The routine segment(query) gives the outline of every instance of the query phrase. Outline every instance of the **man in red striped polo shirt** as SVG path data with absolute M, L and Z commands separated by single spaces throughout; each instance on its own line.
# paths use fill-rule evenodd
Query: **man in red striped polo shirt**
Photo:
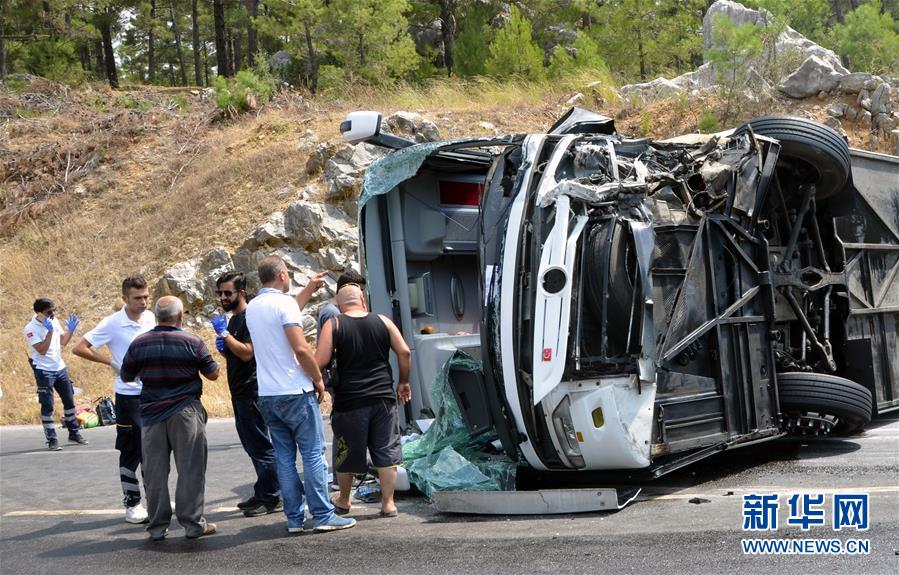
M 170 460 L 173 453 L 178 473 L 176 492 L 176 515 L 188 538 L 193 539 L 216 532 L 216 525 L 207 522 L 203 515 L 207 448 L 205 429 L 207 414 L 200 401 L 202 390 L 201 374 L 211 381 L 219 377 L 219 367 L 200 338 L 181 329 L 183 318 L 183 304 L 177 297 L 165 296 L 157 301 L 155 307 L 157 326 L 132 342 L 122 363 L 121 372 L 123 380 L 133 381 L 139 376 L 143 385 L 140 397 L 140 412 L 142 424 L 142 445 L 149 518 L 147 529 L 152 539 L 158 541 L 166 537 L 172 513 L 168 489 Z

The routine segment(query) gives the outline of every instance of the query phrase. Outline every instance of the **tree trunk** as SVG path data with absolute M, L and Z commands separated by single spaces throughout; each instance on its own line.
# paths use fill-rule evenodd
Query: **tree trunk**
M 95 63 L 94 72 L 98 78 L 102 78 L 105 74 L 104 50 L 102 40 L 98 39 L 94 43 L 94 51 Z
M 242 34 L 238 31 L 235 35 L 230 35 L 231 45 L 231 51 L 230 53 L 232 58 L 231 69 L 234 74 L 240 71 L 242 60 L 241 48 L 242 40 Z
M 198 10 L 198 0 L 192 0 L 192 43 L 194 62 L 195 81 L 198 86 L 203 86 L 202 69 L 200 50 L 200 36 Z
M 187 86 L 188 84 L 184 55 L 181 42 L 180 31 L 177 21 L 177 18 L 174 11 L 173 2 L 170 0 L 169 4 L 170 10 L 170 15 L 172 22 L 172 29 L 174 36 L 180 71 L 181 85 Z
M 303 23 L 306 41 L 308 57 L 308 68 L 307 85 L 312 93 L 316 93 L 317 89 L 317 85 L 319 68 L 317 53 L 314 47 L 313 38 L 310 24 L 308 21 Z
M 228 65 L 228 53 L 226 41 L 224 5 L 222 0 L 213 0 L 213 7 L 217 68 L 218 75 L 228 77 L 232 75 Z
M 0 79 L 5 79 L 7 76 L 7 60 L 5 44 L 5 28 L 6 6 L 6 0 L 0 0 Z
M 646 64 L 646 56 L 644 52 L 644 48 L 643 44 L 642 35 L 638 29 L 637 38 L 637 44 L 639 61 L 640 71 L 640 77 L 642 82 L 645 82 L 647 77 Z
M 454 42 L 456 31 L 456 21 L 454 16 L 455 4 L 455 0 L 439 0 L 440 7 L 441 29 L 444 51 L 444 64 L 447 70 L 448 75 L 452 75 L 454 64 Z
M 107 8 L 105 16 L 102 18 L 100 29 L 102 40 L 106 76 L 111 88 L 118 88 L 118 81 L 115 58 L 112 40 L 112 22 L 116 14 Z
M 247 36 L 247 59 L 249 68 L 255 66 L 255 59 L 258 51 L 257 32 L 256 25 L 254 20 L 258 15 L 258 0 L 246 0 L 246 7 L 248 15 Z
M 203 54 L 203 67 L 205 82 L 206 87 L 210 85 L 209 74 L 209 59 L 207 45 L 205 42 L 202 44 Z
M 155 83 L 156 79 L 156 68 L 155 45 L 155 36 L 156 2 L 155 0 L 151 0 L 150 5 L 150 26 L 148 30 L 148 82 L 151 84 Z

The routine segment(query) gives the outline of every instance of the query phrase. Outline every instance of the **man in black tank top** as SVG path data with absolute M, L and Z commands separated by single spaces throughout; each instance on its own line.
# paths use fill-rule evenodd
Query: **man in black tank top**
M 409 378 L 411 353 L 398 329 L 387 317 L 367 312 L 360 286 L 348 283 L 337 291 L 337 301 L 341 314 L 323 325 L 316 352 L 316 360 L 321 369 L 326 367 L 335 353 L 337 360 L 337 383 L 335 387 L 331 417 L 336 454 L 336 468 L 340 493 L 334 502 L 335 510 L 342 514 L 348 513 L 351 507 L 350 496 L 353 474 L 367 472 L 366 449 L 378 471 L 381 485 L 381 517 L 397 516 L 394 493 L 397 474 L 396 466 L 402 463 L 397 411 L 397 401 L 404 405 L 411 397 Z M 389 355 L 391 348 L 397 356 L 399 371 L 398 385 L 394 392 Z

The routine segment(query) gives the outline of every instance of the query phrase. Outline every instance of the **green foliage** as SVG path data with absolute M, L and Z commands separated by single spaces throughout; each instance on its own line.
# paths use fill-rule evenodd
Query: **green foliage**
M 332 0 L 326 10 L 326 25 L 329 33 L 326 43 L 337 63 L 349 73 L 372 84 L 384 84 L 405 76 L 418 68 L 419 57 L 412 40 L 407 31 L 408 25 L 405 14 L 409 9 L 408 0 Z
M 73 83 L 79 82 L 85 78 L 84 70 L 79 66 L 74 44 L 68 40 L 47 38 L 27 43 L 12 44 L 8 55 L 11 70 L 21 70 L 35 75 L 39 75 L 58 82 Z
M 264 104 L 268 102 L 274 94 L 275 88 L 274 80 L 266 74 L 242 69 L 234 78 L 228 79 L 219 76 L 215 78 L 214 87 L 215 100 L 218 108 L 227 115 L 233 116 Z
M 705 109 L 699 119 L 697 127 L 700 133 L 715 133 L 721 130 L 721 123 L 714 113 L 710 109 Z
M 319 89 L 321 93 L 328 94 L 339 94 L 348 88 L 348 79 L 343 69 L 337 66 L 329 65 L 322 65 L 319 70 Z
M 722 120 L 726 123 L 730 118 L 733 110 L 739 99 L 739 95 L 747 86 L 748 81 L 747 64 L 757 59 L 763 50 L 762 38 L 766 27 L 748 23 L 737 26 L 726 15 L 720 14 L 714 17 L 713 47 L 706 52 L 706 58 L 715 65 L 716 76 L 721 85 L 726 104 Z
M 791 27 L 815 42 L 820 42 L 825 39 L 828 23 L 832 10 L 831 0 L 748 0 L 743 2 L 747 7 L 767 10 L 778 20 Z
M 510 18 L 498 32 L 489 46 L 490 55 L 486 63 L 486 72 L 492 76 L 500 78 L 509 77 L 518 77 L 534 80 L 542 79 L 544 74 L 543 63 L 543 52 L 532 39 L 532 27 L 530 22 L 519 10 L 516 6 L 512 5 Z
M 489 46 L 493 39 L 494 31 L 489 23 L 494 13 L 489 5 L 480 3 L 474 5 L 465 15 L 461 23 L 461 29 L 455 43 L 455 73 L 463 77 L 472 77 L 486 74 L 486 62 L 490 55 Z
M 640 114 L 639 128 L 642 134 L 645 136 L 649 135 L 652 129 L 653 125 L 653 117 L 652 113 L 647 110 L 643 110 Z
M 859 7 L 846 15 L 845 24 L 835 27 L 833 37 L 840 53 L 846 56 L 852 69 L 878 73 L 888 73 L 895 74 L 899 66 L 899 23 L 888 13 L 881 14 L 881 1 L 875 0 Z
M 573 44 L 571 52 L 561 46 L 555 46 L 546 72 L 549 78 L 558 78 L 579 70 L 590 69 L 601 69 L 606 67 L 605 63 L 599 53 L 599 47 L 590 37 L 580 31 L 576 40 Z

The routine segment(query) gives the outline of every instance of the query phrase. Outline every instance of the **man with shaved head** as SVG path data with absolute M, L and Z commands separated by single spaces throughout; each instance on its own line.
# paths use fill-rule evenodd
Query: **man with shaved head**
M 219 367 L 200 338 L 181 329 L 183 318 L 183 304 L 176 296 L 164 296 L 155 303 L 157 327 L 133 340 L 122 362 L 121 374 L 122 380 L 133 381 L 139 377 L 143 384 L 140 396 L 140 414 L 142 422 L 142 445 L 149 518 L 147 529 L 152 540 L 161 541 L 166 537 L 172 514 L 168 486 L 171 457 L 173 453 L 178 474 L 175 499 L 175 512 L 187 538 L 192 539 L 216 533 L 216 525 L 207 522 L 203 514 L 207 449 L 205 429 L 207 414 L 200 401 L 202 390 L 201 375 L 210 380 L 218 379 Z
M 400 332 L 389 318 L 367 311 L 362 290 L 358 283 L 338 281 L 337 302 L 341 314 L 323 325 L 316 353 L 316 361 L 320 367 L 327 366 L 336 352 L 337 378 L 331 417 L 336 455 L 336 468 L 340 493 L 334 504 L 338 513 L 348 513 L 351 507 L 350 496 L 353 475 L 367 472 L 367 450 L 378 473 L 381 486 L 381 517 L 395 517 L 397 513 L 394 496 L 397 474 L 396 467 L 403 462 L 398 425 L 397 400 L 403 405 L 411 399 L 409 379 L 411 352 Z M 396 353 L 399 372 L 398 385 L 394 391 L 392 370 L 389 362 L 391 349 Z
M 326 532 L 349 528 L 355 525 L 355 520 L 337 516 L 328 497 L 327 468 L 323 455 L 323 429 L 319 401 L 324 392 L 324 384 L 312 350 L 303 333 L 303 316 L 296 300 L 288 294 L 291 284 L 290 275 L 282 259 L 271 255 L 260 262 L 257 269 L 262 289 L 247 306 L 246 321 L 253 343 L 253 351 L 256 362 L 259 406 L 271 434 L 288 533 L 301 533 L 306 527 L 305 507 L 307 503 L 313 517 L 311 526 L 315 531 Z M 302 456 L 304 478 L 300 479 L 296 465 L 297 449 Z

